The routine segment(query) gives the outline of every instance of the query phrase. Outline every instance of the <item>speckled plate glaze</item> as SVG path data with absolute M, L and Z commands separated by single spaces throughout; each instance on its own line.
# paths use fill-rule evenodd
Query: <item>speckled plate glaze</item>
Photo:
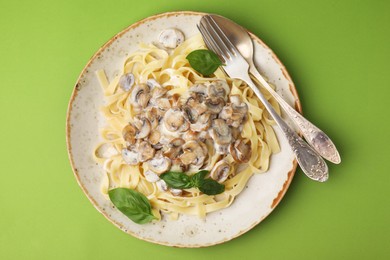
M 110 81 L 121 71 L 126 55 L 135 51 L 140 42 L 150 43 L 155 41 L 160 31 L 167 28 L 178 28 L 188 37 L 198 33 L 196 25 L 204 13 L 190 12 L 186 11 L 159 14 L 145 19 L 130 26 L 109 40 L 91 59 L 81 73 L 73 91 L 69 104 L 67 118 L 67 144 L 70 161 L 77 181 L 88 198 L 98 211 L 116 226 L 125 232 L 143 240 L 163 245 L 181 247 L 205 247 L 225 242 L 239 236 L 248 231 L 259 223 L 272 212 L 284 195 L 293 177 L 297 165 L 293 153 L 279 130 L 275 128 L 281 147 L 281 152 L 272 156 L 270 168 L 266 173 L 256 175 L 251 178 L 246 188 L 237 198 L 231 207 L 209 214 L 204 220 L 196 217 L 182 215 L 177 221 L 170 221 L 165 219 L 160 222 L 141 225 L 135 224 L 120 212 L 114 208 L 110 201 L 106 200 L 100 192 L 101 180 L 104 174 L 102 167 L 94 162 L 92 156 L 92 151 L 100 139 L 99 130 L 106 122 L 98 110 L 104 103 L 102 91 L 94 72 L 99 69 L 104 69 Z M 261 73 L 267 77 L 271 83 L 275 85 L 278 93 L 299 110 L 301 109 L 298 97 L 294 85 L 285 68 L 270 48 L 252 33 L 255 47 L 255 61 Z

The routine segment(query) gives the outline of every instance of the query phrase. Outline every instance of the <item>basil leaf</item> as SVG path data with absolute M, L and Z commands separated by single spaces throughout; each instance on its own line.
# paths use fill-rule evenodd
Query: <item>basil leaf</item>
M 195 187 L 199 187 L 201 184 L 201 183 L 205 178 L 205 176 L 210 172 L 206 170 L 202 170 L 192 176 L 191 178 L 191 182 L 194 188 Z
M 201 181 L 199 188 L 199 190 L 205 194 L 210 195 L 215 195 L 224 192 L 225 188 L 225 186 L 212 179 L 203 179 L 205 180 Z
M 163 174 L 159 177 L 162 179 L 166 182 L 169 187 L 177 189 L 185 189 L 192 188 L 193 186 L 191 182 L 191 178 L 186 174 L 181 172 L 167 172 Z
M 197 50 L 193 51 L 187 55 L 186 59 L 187 59 L 192 67 L 193 68 L 198 72 L 205 76 L 208 76 L 214 73 L 222 63 L 217 55 L 213 52 L 209 50 L 203 49 L 199 50 Z
M 151 221 L 155 218 L 151 211 L 151 206 L 149 200 L 143 194 L 131 189 L 123 188 L 117 188 L 115 189 L 109 190 L 108 194 L 110 199 L 117 209 L 127 216 L 130 219 L 134 222 L 138 224 L 143 224 L 147 223 Z

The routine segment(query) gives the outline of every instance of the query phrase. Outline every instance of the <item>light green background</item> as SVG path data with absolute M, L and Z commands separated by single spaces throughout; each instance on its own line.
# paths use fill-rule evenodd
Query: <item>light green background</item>
M 266 259 L 390 259 L 390 226 L 389 115 L 388 102 L 390 95 L 390 50 L 390 0 L 344 1 L 339 0 L 317 1 L 262 1 L 256 0 L 224 1 L 198 0 L 176 1 L 83 1 L 79 0 L 57 1 L 10 1 L 0 0 L 0 124 L 0 160 L 1 164 L 0 219 L 0 259 Z M 112 36 L 132 23 L 153 14 L 176 10 L 191 10 L 217 13 L 229 17 L 255 33 L 271 47 L 286 66 L 297 86 L 305 116 L 329 134 L 338 146 L 343 160 L 341 165 L 330 165 L 330 180 L 322 185 L 311 181 L 298 171 L 285 197 L 273 213 L 253 230 L 230 242 L 209 248 L 195 249 L 177 249 L 153 244 L 139 240 L 120 231 L 95 210 L 76 183 L 68 160 L 65 139 L 65 121 L 68 100 L 80 72 L 94 52 Z

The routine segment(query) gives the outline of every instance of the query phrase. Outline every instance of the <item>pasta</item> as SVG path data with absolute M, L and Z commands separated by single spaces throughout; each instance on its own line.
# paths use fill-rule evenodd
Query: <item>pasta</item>
M 170 52 L 151 44 L 140 44 L 139 50 L 127 57 L 122 68 L 122 73 L 109 82 L 103 70 L 98 70 L 96 74 L 102 87 L 106 103 L 101 111 L 108 124 L 101 130 L 102 142 L 97 145 L 93 153 L 94 159 L 103 166 L 105 177 L 101 187 L 101 192 L 107 196 L 108 190 L 117 187 L 123 187 L 137 190 L 148 198 L 152 206 L 153 214 L 160 220 L 163 212 L 172 219 L 177 219 L 180 214 L 196 215 L 203 219 L 207 214 L 230 206 L 236 197 L 242 192 L 250 178 L 253 174 L 265 172 L 269 167 L 270 155 L 279 152 L 279 145 L 272 127 L 273 122 L 268 117 L 261 102 L 257 99 L 249 87 L 240 80 L 233 80 L 227 77 L 221 69 L 217 69 L 212 77 L 204 77 L 198 73 L 190 66 L 186 57 L 192 51 L 206 48 L 199 34 L 182 43 Z M 222 160 L 231 166 L 230 173 L 222 183 L 225 187 L 225 192 L 215 195 L 205 195 L 196 188 L 190 188 L 178 193 L 174 190 L 165 188 L 161 181 L 151 181 L 146 174 L 150 168 L 146 162 L 138 162 L 134 165 L 125 162 L 121 153 L 128 146 L 123 136 L 123 129 L 140 114 L 145 112 L 132 102 L 132 93 L 121 88 L 121 81 L 128 72 L 134 76 L 135 83 L 156 82 L 167 91 L 166 96 L 171 96 L 183 97 L 188 94 L 189 89 L 196 84 L 209 84 L 217 80 L 226 82 L 230 89 L 229 97 L 236 96 L 245 103 L 248 110 L 247 114 L 239 127 L 238 139 L 249 146 L 251 152 L 245 163 L 238 163 L 231 153 L 222 154 L 217 152 L 212 142 L 205 142 L 207 149 L 207 156 L 204 163 L 200 168 L 211 170 Z M 268 99 L 271 97 L 264 93 Z

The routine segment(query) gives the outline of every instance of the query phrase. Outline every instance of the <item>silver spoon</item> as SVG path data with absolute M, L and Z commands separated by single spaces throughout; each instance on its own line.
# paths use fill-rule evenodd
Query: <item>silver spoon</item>
M 249 64 L 249 71 L 271 95 L 275 98 L 285 111 L 292 121 L 296 124 L 308 143 L 323 157 L 333 163 L 338 164 L 341 162 L 340 156 L 335 146 L 329 137 L 322 131 L 310 122 L 294 109 L 277 93 L 273 89 L 261 75 L 256 68 L 253 61 L 253 49 L 254 49 L 252 40 L 246 29 L 224 17 L 216 15 L 209 15 L 218 25 Z

